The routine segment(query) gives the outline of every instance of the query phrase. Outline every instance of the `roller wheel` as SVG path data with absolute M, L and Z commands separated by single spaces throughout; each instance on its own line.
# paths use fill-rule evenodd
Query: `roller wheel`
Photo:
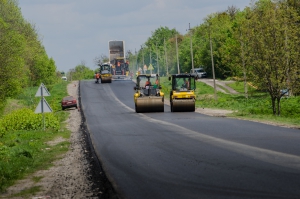
M 136 113 L 139 113 L 139 111 L 135 103 L 135 109 Z

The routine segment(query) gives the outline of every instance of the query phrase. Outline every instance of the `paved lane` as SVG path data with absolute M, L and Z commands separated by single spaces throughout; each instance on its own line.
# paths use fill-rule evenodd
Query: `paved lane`
M 108 176 L 112 181 L 118 192 L 125 198 L 300 198 L 300 131 L 266 125 L 258 123 L 226 118 L 212 117 L 195 113 L 171 113 L 166 105 L 164 113 L 154 113 L 138 114 L 134 112 L 133 93 L 134 82 L 115 81 L 111 84 L 96 84 L 92 81 L 82 81 L 80 87 L 83 109 L 94 146 Z

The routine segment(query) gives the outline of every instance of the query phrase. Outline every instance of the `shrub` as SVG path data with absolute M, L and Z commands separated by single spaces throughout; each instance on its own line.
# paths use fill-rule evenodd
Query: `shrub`
M 43 118 L 42 114 L 36 114 L 31 110 L 27 108 L 21 108 L 23 109 L 16 110 L 2 118 L 0 121 L 0 136 L 3 136 L 6 131 L 23 130 L 35 130 L 42 129 L 43 127 Z M 58 130 L 60 126 L 59 123 L 58 118 L 56 117 L 51 113 L 44 113 L 45 115 L 45 128 L 50 128 L 56 130 Z

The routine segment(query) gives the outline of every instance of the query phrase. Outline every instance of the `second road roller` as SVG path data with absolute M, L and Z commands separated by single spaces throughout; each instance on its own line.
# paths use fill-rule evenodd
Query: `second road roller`
M 185 73 L 186 74 L 175 74 L 170 76 L 169 79 L 172 83 L 172 89 L 170 92 L 170 104 L 171 112 L 194 112 L 195 110 L 195 103 L 196 97 L 195 92 L 196 86 L 195 81 L 195 77 L 194 75 Z
M 101 83 L 111 83 L 112 81 L 112 75 L 110 71 L 111 71 L 111 67 L 110 64 L 106 63 L 105 63 L 101 65 L 100 68 L 100 75 Z
M 136 82 L 136 86 L 134 88 L 135 91 L 134 96 L 135 110 L 137 113 L 146 112 L 164 112 L 164 94 L 165 93 L 161 92 L 161 87 L 159 83 L 159 78 L 158 74 L 142 74 L 137 76 Z

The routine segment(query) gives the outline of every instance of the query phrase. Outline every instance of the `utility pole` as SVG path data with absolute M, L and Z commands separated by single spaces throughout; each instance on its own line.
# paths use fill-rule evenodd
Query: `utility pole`
M 176 52 L 177 62 L 178 74 L 180 74 L 179 62 L 178 51 L 177 37 L 177 33 L 175 37 L 176 39 Z
M 211 33 L 209 33 L 210 48 L 211 54 L 212 68 L 213 78 L 214 92 L 214 99 L 217 100 L 216 90 L 215 75 L 214 65 L 213 52 L 212 46 Z
M 157 62 L 157 74 L 159 74 L 159 62 L 158 57 L 159 59 L 158 53 L 157 42 L 156 44 L 156 48 Z
M 165 57 L 166 67 L 167 77 L 169 75 L 168 70 L 167 56 L 166 46 L 165 41 L 165 37 L 164 40 L 164 45 Z
M 152 66 L 152 62 L 151 53 L 151 46 L 150 49 L 150 62 L 149 66 Z M 152 74 L 152 69 L 150 69 L 150 74 Z
M 135 51 L 136 63 L 136 71 L 138 71 L 138 58 L 136 49 L 135 47 Z
M 145 74 L 144 65 L 144 59 L 143 46 L 141 46 L 142 53 L 143 63 L 143 67 L 142 65 L 143 69 L 141 70 L 143 70 Z
M 194 67 L 193 54 L 192 39 L 192 34 L 191 30 L 192 30 L 190 27 L 190 22 L 189 24 L 189 29 L 188 29 L 190 32 L 190 46 L 191 50 L 189 51 L 191 51 L 191 55 L 192 69 L 192 73 L 194 73 Z

